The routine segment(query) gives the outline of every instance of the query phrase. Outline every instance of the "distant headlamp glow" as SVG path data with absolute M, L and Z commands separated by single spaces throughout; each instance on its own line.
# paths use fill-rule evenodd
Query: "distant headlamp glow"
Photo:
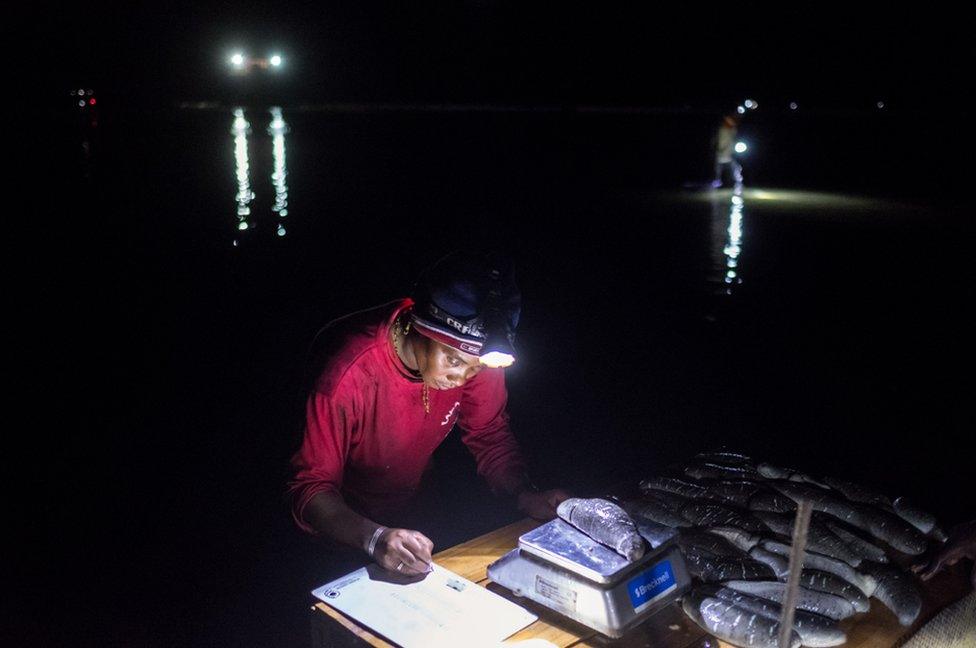
M 281 65 L 282 63 L 282 58 L 281 56 L 276 54 L 277 55 L 273 55 L 270 59 L 270 64 L 273 66 L 277 67 Z
M 747 99 L 746 101 L 745 99 L 744 106 L 748 109 L 754 109 L 758 108 L 758 103 L 751 99 Z
M 502 368 L 510 366 L 514 363 L 514 356 L 510 354 L 499 351 L 491 351 L 491 352 L 484 354 L 479 357 L 479 363 L 491 368 Z
M 244 62 L 244 55 L 240 53 L 236 53 L 231 56 L 230 61 L 233 65 L 238 67 L 242 66 Z
M 746 108 L 743 106 L 741 105 L 737 107 L 737 110 L 738 114 L 743 114 L 746 112 Z
M 744 142 L 737 142 L 734 147 L 735 152 L 738 153 L 742 153 L 746 151 L 748 147 L 747 146 Z

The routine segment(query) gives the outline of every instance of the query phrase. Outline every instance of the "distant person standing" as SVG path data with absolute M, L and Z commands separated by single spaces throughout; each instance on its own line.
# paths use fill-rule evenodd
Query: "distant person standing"
M 715 189 L 726 185 L 727 178 L 729 186 L 741 181 L 741 167 L 735 159 L 734 152 L 739 121 L 738 117 L 734 115 L 725 115 L 713 139 L 715 160 L 715 175 L 712 185 Z

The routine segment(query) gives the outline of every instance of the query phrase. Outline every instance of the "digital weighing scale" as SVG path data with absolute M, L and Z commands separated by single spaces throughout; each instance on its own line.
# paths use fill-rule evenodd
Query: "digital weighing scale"
M 489 565 L 487 571 L 490 579 L 519 596 L 523 596 L 575 620 L 612 638 L 617 638 L 658 611 L 668 606 L 690 588 L 690 578 L 683 558 L 674 538 L 647 553 L 635 562 L 631 562 L 611 549 L 598 543 L 561 519 L 557 518 L 520 536 L 518 547 Z

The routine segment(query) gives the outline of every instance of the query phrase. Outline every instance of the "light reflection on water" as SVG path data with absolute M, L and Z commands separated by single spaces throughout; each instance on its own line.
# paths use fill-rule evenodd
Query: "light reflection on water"
M 724 192 L 712 194 L 712 236 L 713 266 L 722 279 L 715 281 L 725 295 L 732 295 L 734 287 L 742 283 L 742 275 L 739 266 L 739 258 L 742 252 L 744 199 L 741 176 L 737 176 L 729 198 L 725 201 Z
M 275 192 L 274 204 L 271 209 L 281 218 L 288 216 L 288 198 L 285 138 L 288 128 L 287 124 L 283 118 L 281 109 L 273 106 L 270 110 L 272 121 L 268 128 L 269 133 L 273 139 L 273 158 L 274 170 L 271 177 Z M 277 236 L 284 236 L 286 232 L 283 222 L 279 222 L 277 228 Z
M 248 230 L 249 225 L 248 218 L 251 213 L 250 203 L 254 200 L 255 195 L 250 186 L 248 148 L 247 137 L 250 131 L 250 124 L 245 118 L 243 108 L 235 108 L 232 129 L 234 137 L 234 152 L 238 190 L 235 198 L 237 205 L 237 230 L 242 231 Z M 235 237 L 233 244 L 238 246 L 238 241 Z
M 257 225 L 258 213 L 252 209 L 257 193 L 253 190 L 250 180 L 250 164 L 248 146 L 248 137 L 252 134 L 251 124 L 247 119 L 243 108 L 239 107 L 233 110 L 232 134 L 234 139 L 235 172 L 238 190 L 235 199 L 237 205 L 236 214 L 236 230 L 233 245 L 238 246 L 244 232 L 255 229 Z M 277 237 L 284 237 L 287 232 L 282 219 L 288 216 L 288 202 L 287 171 L 285 137 L 288 131 L 288 126 L 279 107 L 272 107 L 269 111 L 272 118 L 266 130 L 272 139 L 272 151 L 273 169 L 271 175 L 271 183 L 274 190 L 274 201 L 270 211 L 277 216 L 275 225 Z

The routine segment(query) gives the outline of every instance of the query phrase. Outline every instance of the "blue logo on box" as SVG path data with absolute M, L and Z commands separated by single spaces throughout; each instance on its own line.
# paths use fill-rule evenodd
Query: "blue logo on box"
M 638 575 L 626 584 L 635 613 L 639 613 L 655 600 L 669 591 L 673 590 L 676 586 L 674 574 L 669 559 L 656 564 L 653 568 Z

